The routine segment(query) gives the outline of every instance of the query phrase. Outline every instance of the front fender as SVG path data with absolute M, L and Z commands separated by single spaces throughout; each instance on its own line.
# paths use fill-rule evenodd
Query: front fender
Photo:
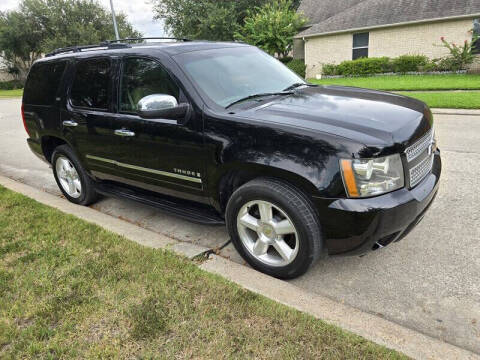
M 210 119 L 205 120 L 205 135 L 208 190 L 215 203 L 221 202 L 221 193 L 227 178 L 239 173 L 242 182 L 261 176 L 281 178 L 300 188 L 309 195 L 324 197 L 339 197 L 344 195 L 344 190 L 339 169 L 339 158 L 347 156 L 350 149 L 335 138 L 303 129 L 273 125 L 266 122 L 232 121 L 225 119 Z

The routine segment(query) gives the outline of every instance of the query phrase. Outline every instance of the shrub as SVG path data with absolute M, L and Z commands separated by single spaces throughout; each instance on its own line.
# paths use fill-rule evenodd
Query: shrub
M 279 58 L 278 60 L 285 64 L 287 64 L 293 60 L 293 57 L 289 56 L 284 56 L 286 57 Z
M 336 70 L 339 75 L 351 76 L 358 75 L 368 75 L 388 72 L 391 71 L 390 59 L 387 57 L 383 57 L 379 58 L 362 58 L 350 61 L 345 61 L 339 64 Z
M 457 61 L 454 57 L 449 56 L 449 57 L 442 58 L 438 60 L 437 64 L 436 64 L 439 71 L 458 71 L 463 69 L 463 68 L 462 64 Z
M 393 70 L 394 72 L 398 73 L 415 72 L 420 70 L 420 67 L 425 66 L 428 62 L 428 57 L 421 55 L 403 55 L 392 60 Z
M 446 41 L 444 37 L 441 37 L 442 46 L 448 49 L 450 53 L 450 56 L 441 60 L 439 64 L 443 67 L 450 67 L 449 70 L 454 71 L 466 69 L 468 65 L 473 63 L 475 58 L 473 51 L 475 44 L 479 37 L 475 36 L 472 41 L 465 40 L 462 46 L 455 43 L 450 43 Z
M 439 67 L 436 62 L 438 60 L 430 60 L 418 69 L 423 72 L 432 72 L 441 70 L 439 68 Z
M 12 80 L 8 81 L 0 82 L 0 90 L 10 90 L 19 89 L 23 88 L 24 85 L 22 81 L 18 80 Z
M 325 75 L 333 76 L 334 75 L 338 75 L 337 72 L 337 65 L 333 64 L 323 64 L 322 67 L 322 74 Z
M 303 78 L 305 78 L 306 74 L 306 65 L 304 61 L 305 60 L 298 59 L 294 59 L 292 60 L 286 64 L 289 68 Z

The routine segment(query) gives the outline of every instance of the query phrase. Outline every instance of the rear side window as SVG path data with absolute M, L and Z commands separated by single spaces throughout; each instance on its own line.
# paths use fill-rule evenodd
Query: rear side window
M 83 61 L 77 64 L 74 80 L 71 91 L 71 102 L 73 106 L 90 108 L 104 110 L 108 110 L 108 98 L 110 78 L 110 59 L 93 59 Z
M 63 60 L 62 62 L 48 63 L 43 63 L 35 64 L 30 71 L 25 87 L 23 102 L 27 104 L 36 105 L 52 105 L 54 102 L 66 64 Z

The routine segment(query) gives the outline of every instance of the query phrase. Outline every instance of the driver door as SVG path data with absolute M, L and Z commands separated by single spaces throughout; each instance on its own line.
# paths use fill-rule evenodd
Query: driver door
M 145 119 L 140 117 L 137 112 L 137 105 L 139 100 L 148 95 L 159 94 L 171 95 L 177 99 L 178 103 L 188 102 L 177 83 L 156 59 L 141 57 L 125 57 L 122 61 L 119 89 L 119 111 L 112 121 L 113 129 L 113 136 L 111 158 L 103 161 L 114 161 L 116 168 L 117 181 L 154 191 L 195 200 L 197 196 L 203 196 L 203 179 L 204 171 L 203 148 L 203 138 L 201 120 L 194 115 L 187 122 L 168 119 Z

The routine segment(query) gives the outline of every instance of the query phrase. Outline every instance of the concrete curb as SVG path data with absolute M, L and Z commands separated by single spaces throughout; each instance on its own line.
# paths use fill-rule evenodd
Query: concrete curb
M 448 115 L 463 115 L 476 116 L 480 116 L 480 110 L 470 109 L 456 109 L 436 108 L 432 108 L 431 110 L 433 114 Z
M 284 304 L 357 334 L 367 339 L 403 353 L 417 359 L 473 359 L 480 360 L 480 356 L 455 346 L 430 337 L 376 316 L 334 301 L 330 299 L 307 292 L 287 282 L 273 278 L 247 267 L 214 255 L 209 260 L 199 265 L 201 269 L 221 276 L 247 289 Z M 193 258 L 210 249 L 177 241 L 90 208 L 75 205 L 62 198 L 44 192 L 0 175 L 0 185 L 29 197 L 39 202 L 103 227 L 108 230 L 121 235 L 144 246 L 168 249 L 172 250 L 181 255 Z

